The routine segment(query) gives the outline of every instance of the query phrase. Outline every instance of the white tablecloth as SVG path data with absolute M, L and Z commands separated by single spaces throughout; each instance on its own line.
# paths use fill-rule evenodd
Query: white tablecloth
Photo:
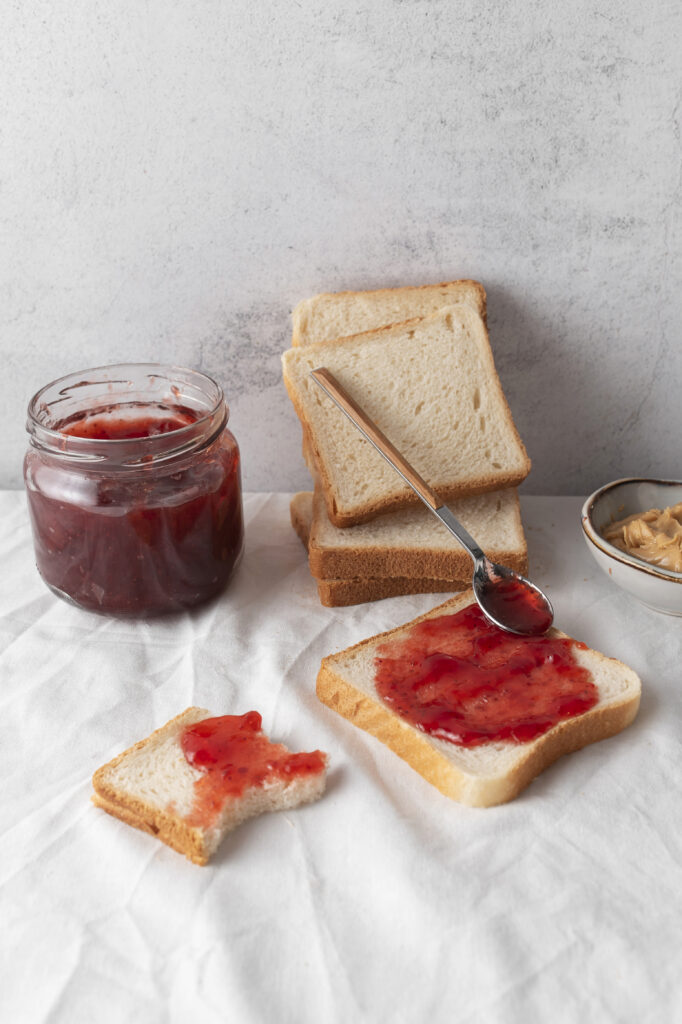
M 314 683 L 321 657 L 433 607 L 441 596 L 409 597 L 335 610 L 320 607 L 301 546 L 289 526 L 287 495 L 248 495 L 246 554 L 231 588 L 215 606 L 171 620 L 129 624 L 80 612 L 50 595 L 36 573 L 23 494 L 0 493 L 0 668 L 2 791 L 0 817 L 0 1018 L 9 1024 L 139 1022 L 416 1022 L 682 1021 L 681 621 L 648 611 L 621 592 L 596 568 L 581 539 L 578 498 L 525 498 L 523 505 L 533 575 L 551 594 L 560 628 L 632 666 L 644 680 L 640 717 L 625 733 L 557 762 L 510 805 L 486 810 L 466 809 L 440 795 L 390 751 L 316 702 Z M 295 749 L 325 748 L 332 758 L 328 792 L 318 804 L 252 821 L 228 837 L 210 867 L 198 868 L 150 837 L 125 826 L 89 804 L 92 770 L 193 703 L 221 714 L 260 710 L 268 733 Z

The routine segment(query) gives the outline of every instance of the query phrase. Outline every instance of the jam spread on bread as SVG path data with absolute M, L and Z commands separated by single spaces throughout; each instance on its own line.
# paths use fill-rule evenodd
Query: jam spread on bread
M 292 753 L 284 745 L 272 743 L 261 730 L 262 718 L 258 712 L 251 711 L 241 716 L 224 716 L 209 718 L 185 727 L 180 736 L 181 746 L 188 763 L 203 773 L 194 783 L 195 792 L 192 810 L 187 820 L 194 827 L 208 827 L 215 821 L 227 800 L 241 798 L 247 789 L 264 786 L 276 780 L 287 782 L 323 772 L 326 766 L 326 756 L 320 751 Z
M 105 445 L 117 465 L 90 457 L 75 466 L 60 466 L 58 460 L 34 460 L 28 492 L 39 572 L 52 589 L 86 609 L 122 616 L 154 615 L 188 608 L 213 598 L 225 588 L 242 549 L 243 529 L 239 451 L 235 438 L 227 428 L 201 445 L 184 449 L 183 429 L 199 422 L 199 414 L 183 406 L 142 406 L 144 412 L 130 408 L 101 409 L 63 421 L 54 428 L 69 442 L 71 438 Z M 178 456 L 155 460 L 144 448 L 144 439 L 178 432 Z
M 456 613 L 419 621 L 405 634 L 380 646 L 375 661 L 375 688 L 387 705 L 414 727 L 433 736 L 463 747 L 474 747 L 485 743 L 505 741 L 520 743 L 531 741 L 562 721 L 583 714 L 596 705 L 599 694 L 589 671 L 576 662 L 573 651 L 587 648 L 576 640 L 551 636 L 522 637 L 505 632 L 492 624 L 475 603 Z
M 488 611 L 499 621 L 503 621 L 508 628 L 523 633 L 543 634 L 551 625 L 553 621 L 541 594 L 521 580 L 512 578 L 503 578 L 487 588 L 485 592 L 485 604 Z

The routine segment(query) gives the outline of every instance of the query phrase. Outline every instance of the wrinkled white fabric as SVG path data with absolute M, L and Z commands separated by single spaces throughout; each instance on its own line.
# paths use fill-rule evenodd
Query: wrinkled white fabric
M 441 596 L 414 596 L 341 609 L 321 608 L 301 545 L 289 526 L 288 495 L 247 495 L 247 547 L 239 572 L 223 598 L 210 608 L 164 621 L 131 624 L 82 613 L 50 595 L 37 575 L 23 493 L 0 493 L 0 752 L 2 785 L 0 815 L 0 1017 L 7 1022 L 143 1022 L 411 1022 L 682 1021 L 681 621 L 648 611 L 615 587 L 595 566 L 581 538 L 578 498 L 526 498 L 523 503 L 533 577 L 548 588 L 560 628 L 634 667 L 645 685 L 640 715 L 629 731 L 557 762 L 510 805 L 486 810 L 465 809 L 443 797 L 386 748 L 318 703 L 313 688 L 321 657 L 407 620 L 442 600 Z M 269 735 L 295 749 L 323 748 L 332 758 L 328 793 L 315 805 L 254 820 L 228 837 L 209 868 L 198 868 L 150 837 L 125 826 L 89 804 L 92 771 L 192 703 L 221 714 L 260 710 Z

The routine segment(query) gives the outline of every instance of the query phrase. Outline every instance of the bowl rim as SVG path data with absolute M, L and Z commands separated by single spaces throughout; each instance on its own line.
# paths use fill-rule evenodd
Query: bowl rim
M 599 500 L 609 491 L 621 485 L 631 483 L 646 483 L 682 486 L 682 480 L 641 477 L 627 477 L 612 481 L 595 490 L 584 502 L 581 512 L 581 525 L 587 540 L 608 557 L 628 567 L 658 579 L 682 585 L 682 573 L 664 569 L 627 554 L 605 540 L 597 530 L 592 521 L 592 514 Z

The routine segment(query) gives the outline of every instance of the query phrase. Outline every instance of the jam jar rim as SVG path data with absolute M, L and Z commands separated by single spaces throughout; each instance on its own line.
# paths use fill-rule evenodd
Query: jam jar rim
M 33 395 L 28 404 L 26 428 L 31 446 L 52 457 L 94 468 L 106 468 L 107 472 L 119 470 L 127 471 L 184 457 L 212 444 L 226 427 L 229 419 L 229 410 L 222 387 L 209 375 L 201 371 L 170 364 L 147 362 L 109 363 L 63 375 L 44 385 Z M 126 370 L 149 371 L 148 376 L 167 378 L 172 385 L 173 379 L 183 375 L 201 381 L 215 389 L 215 399 L 211 407 L 199 412 L 197 419 L 187 425 L 149 437 L 120 439 L 86 438 L 70 435 L 41 423 L 37 415 L 41 400 L 49 390 L 73 380 L 73 388 L 90 383 L 129 383 L 125 380 L 87 381 L 88 375 L 120 370 L 123 374 Z

